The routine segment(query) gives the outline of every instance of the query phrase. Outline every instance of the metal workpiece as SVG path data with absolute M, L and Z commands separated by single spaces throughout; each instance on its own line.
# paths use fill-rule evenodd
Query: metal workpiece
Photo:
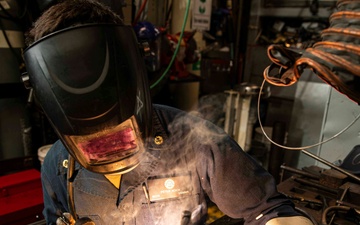
M 300 175 L 310 178 L 317 179 L 321 178 L 320 177 L 320 175 L 316 175 L 312 173 L 310 173 L 305 171 L 290 167 L 285 165 L 281 165 L 280 168 L 287 171 Z
M 295 204 L 296 208 L 303 212 L 314 221 L 316 221 L 316 224 L 329 225 L 358 224 L 354 221 L 360 219 L 357 212 L 360 207 L 360 185 L 352 179 L 336 170 L 332 169 L 326 169 L 316 166 L 305 167 L 301 169 L 292 168 L 285 165 L 281 166 L 282 173 L 292 173 L 291 177 L 279 183 L 277 187 L 278 187 L 279 192 L 287 196 Z
M 317 160 L 334 169 L 348 176 L 358 183 L 360 183 L 360 177 L 357 176 L 335 165 L 320 157 L 316 155 L 311 153 L 308 151 L 303 149 L 302 152 L 307 155 Z

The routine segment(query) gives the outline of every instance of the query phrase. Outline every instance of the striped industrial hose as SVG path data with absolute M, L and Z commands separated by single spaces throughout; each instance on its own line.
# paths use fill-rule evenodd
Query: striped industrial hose
M 338 0 L 336 5 L 338 10 L 332 14 L 329 19 L 329 27 L 321 32 L 321 41 L 317 42 L 311 47 L 304 50 L 298 49 L 287 48 L 281 45 L 270 45 L 267 52 L 269 58 L 273 63 L 264 70 L 264 79 L 271 84 L 278 86 L 288 86 L 294 84 L 300 77 L 306 68 L 310 69 L 323 80 L 340 92 L 347 96 L 358 104 L 360 103 L 360 0 Z

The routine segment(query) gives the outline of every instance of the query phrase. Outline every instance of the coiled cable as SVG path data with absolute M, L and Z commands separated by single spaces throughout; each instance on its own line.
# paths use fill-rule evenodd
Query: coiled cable
M 322 40 L 314 44 L 311 48 L 304 49 L 287 48 L 281 45 L 269 45 L 267 53 L 269 58 L 273 63 L 264 70 L 264 80 L 261 86 L 261 92 L 266 81 L 271 84 L 277 86 L 290 86 L 297 82 L 306 68 L 310 69 L 323 80 L 340 92 L 347 96 L 358 104 L 360 103 L 360 0 L 338 0 L 337 5 L 338 11 L 333 13 L 329 18 L 330 22 L 329 28 L 323 30 L 321 33 Z M 331 137 L 318 143 L 312 145 L 300 147 L 292 147 L 284 146 L 273 141 L 266 133 L 263 128 L 260 118 L 260 94 L 258 100 L 258 118 L 261 129 L 267 139 L 273 144 L 279 147 L 290 150 L 302 150 L 312 148 L 328 142 L 343 133 L 357 121 L 360 117 L 360 113 L 347 126 Z
M 338 0 L 337 5 L 338 11 L 333 13 L 329 19 L 330 24 L 329 28 L 325 29 L 321 32 L 321 41 L 314 44 L 313 46 L 302 51 L 285 47 L 280 45 L 270 45 L 268 48 L 268 56 L 275 65 L 271 65 L 265 69 L 264 74 L 265 80 L 274 85 L 281 86 L 289 86 L 295 83 L 300 77 L 306 68 L 309 68 L 325 82 L 357 103 L 360 104 L 360 10 L 360 1 L 356 0 L 352 1 Z M 280 71 L 274 76 L 270 75 L 271 70 L 276 68 Z

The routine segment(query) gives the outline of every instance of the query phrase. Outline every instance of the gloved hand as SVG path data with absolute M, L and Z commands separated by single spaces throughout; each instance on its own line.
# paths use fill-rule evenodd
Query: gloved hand
M 65 212 L 65 213 L 61 214 L 63 215 L 57 219 L 56 224 L 57 225 L 95 225 L 95 224 L 90 218 L 86 217 L 80 218 L 76 220 L 73 217 L 70 213 Z
M 66 213 L 63 213 L 61 217 L 59 217 L 56 221 L 56 225 L 75 225 L 75 220 L 70 213 L 64 212 Z
M 301 216 L 293 216 L 291 217 L 282 217 L 274 218 L 268 221 L 265 225 L 287 225 L 291 224 L 298 225 L 314 225 L 308 218 Z

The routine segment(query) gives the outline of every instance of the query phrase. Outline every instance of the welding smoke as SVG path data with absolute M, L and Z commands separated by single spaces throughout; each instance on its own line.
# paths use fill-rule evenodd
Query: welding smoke
M 172 197 L 166 201 L 156 201 L 156 204 L 148 204 L 149 213 L 152 215 L 147 219 L 155 224 L 193 224 L 194 221 L 200 221 L 206 212 L 206 207 L 199 199 L 200 188 L 198 184 L 199 180 L 196 173 L 198 165 L 205 164 L 208 159 L 202 159 L 203 155 L 201 152 L 213 145 L 219 144 L 226 135 L 223 130 L 205 118 L 220 118 L 223 111 L 223 104 L 220 100 L 217 105 L 212 104 L 212 109 L 210 109 L 211 105 L 210 101 L 204 100 L 200 106 L 190 113 L 185 112 L 181 112 L 168 124 L 167 129 L 168 136 L 164 144 L 169 144 L 166 148 L 161 151 L 161 155 L 156 168 L 156 173 L 164 175 L 160 178 L 172 179 L 178 186 L 181 191 L 189 191 L 189 193 L 178 197 Z M 154 178 L 150 177 L 147 183 L 149 190 L 152 182 L 151 179 L 155 180 L 159 178 L 154 173 Z M 209 96 L 209 98 L 213 104 L 214 96 Z M 131 217 L 142 217 L 142 215 L 134 215 L 135 211 Z M 216 110 L 218 115 L 213 114 Z M 153 194 L 149 193 L 150 199 Z

